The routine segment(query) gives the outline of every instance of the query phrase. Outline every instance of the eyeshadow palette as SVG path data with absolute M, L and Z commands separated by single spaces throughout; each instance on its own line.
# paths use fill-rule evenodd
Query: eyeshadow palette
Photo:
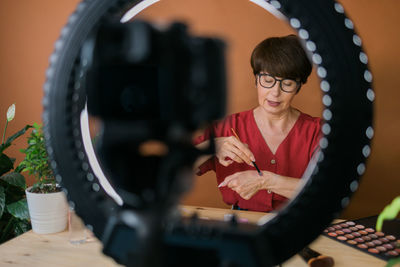
M 387 261 L 393 258 L 400 257 L 400 220 L 385 221 L 382 232 L 376 232 L 375 227 L 377 216 L 370 217 L 357 220 L 339 222 L 341 223 L 332 224 L 324 230 L 323 235 L 352 247 L 379 258 Z

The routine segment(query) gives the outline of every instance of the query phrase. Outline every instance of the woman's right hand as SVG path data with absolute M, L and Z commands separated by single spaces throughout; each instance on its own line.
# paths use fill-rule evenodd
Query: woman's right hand
M 216 156 L 221 164 L 226 167 L 234 162 L 240 163 L 244 162 L 253 167 L 252 163 L 255 159 L 253 153 L 249 149 L 247 144 L 241 142 L 234 136 L 230 136 L 228 137 L 218 137 L 214 139 L 216 148 Z

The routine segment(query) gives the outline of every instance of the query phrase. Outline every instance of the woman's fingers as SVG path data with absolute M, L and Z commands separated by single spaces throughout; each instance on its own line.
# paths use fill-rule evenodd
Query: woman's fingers
M 247 144 L 242 143 L 242 142 L 235 137 L 231 136 L 231 141 L 233 144 L 238 150 L 237 155 L 243 159 L 247 164 L 251 165 L 253 160 L 254 162 L 255 160 L 255 158 L 253 154 L 248 147 Z
M 216 154 L 219 160 L 222 165 L 227 166 L 232 163 L 225 159 L 228 157 L 237 163 L 241 163 L 245 162 L 252 167 L 252 161 L 255 161 L 254 156 L 248 148 L 247 144 L 242 143 L 234 136 L 229 137 L 221 137 L 215 139 L 217 150 Z
M 254 194 L 258 192 L 258 189 L 246 187 L 244 186 L 238 186 L 236 187 L 231 187 L 231 189 L 235 191 L 237 193 L 244 199 L 248 200 L 254 196 Z
M 226 167 L 229 165 L 234 161 L 238 163 L 242 163 L 244 161 L 239 157 L 232 151 L 232 149 L 225 149 L 216 155 L 219 161 L 222 165 Z
M 242 195 L 241 193 L 240 195 L 243 199 L 248 200 L 252 198 L 254 194 L 254 192 L 250 192 L 252 193 L 247 193 Z
M 247 200 L 253 197 L 262 187 L 260 184 L 260 182 L 257 172 L 253 171 L 246 171 L 242 172 L 238 172 L 231 175 L 225 178 L 225 180 L 218 186 L 221 187 L 225 186 L 228 187 L 240 195 L 242 198 Z
M 234 155 L 230 155 L 234 157 L 231 157 L 235 162 L 240 163 L 246 162 L 247 164 L 252 165 L 252 163 L 249 157 L 241 150 L 234 145 L 231 145 L 230 150 Z
M 226 167 L 233 163 L 235 161 L 228 159 L 219 159 L 219 163 L 224 166 Z
M 231 175 L 226 177 L 224 181 L 218 185 L 218 187 L 222 187 L 227 185 L 233 180 L 237 178 L 238 174 L 239 173 L 235 173 Z

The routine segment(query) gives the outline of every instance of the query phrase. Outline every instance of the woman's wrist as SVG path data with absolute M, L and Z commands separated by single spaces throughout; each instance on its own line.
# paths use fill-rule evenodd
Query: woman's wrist
M 275 186 L 277 181 L 277 179 L 279 176 L 280 175 L 267 171 L 262 171 L 263 174 L 264 175 L 259 178 L 263 177 L 262 178 L 262 189 L 268 190 L 272 190 Z

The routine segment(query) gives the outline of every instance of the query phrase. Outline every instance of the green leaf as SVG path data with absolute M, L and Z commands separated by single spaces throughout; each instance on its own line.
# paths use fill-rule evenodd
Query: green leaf
M 6 217 L 4 227 L 2 227 L 2 230 L 0 234 L 0 243 L 2 243 L 12 238 L 13 236 L 13 231 L 14 227 L 13 226 L 15 222 L 17 219 L 7 213 L 5 213 Z
M 0 176 L 8 172 L 12 169 L 13 169 L 13 163 L 11 159 L 6 155 L 2 153 L 0 155 Z
M 24 165 L 19 164 L 15 169 L 14 172 L 17 173 L 21 173 L 24 168 L 25 168 Z
M 17 187 L 4 183 L 3 180 L 0 180 L 2 183 L 0 184 L 4 187 L 6 196 L 6 205 L 20 200 L 24 198 L 25 198 L 25 190 L 22 188 Z M 7 185 L 4 185 L 5 184 Z
M 12 144 L 10 143 L 4 143 L 0 145 L 0 152 L 2 152 Z
M 10 204 L 6 206 L 8 212 L 14 216 L 15 217 L 22 220 L 29 220 L 30 216 L 29 217 L 29 212 L 28 208 L 27 201 L 26 199 L 23 199 L 16 202 Z
M 34 126 L 35 130 L 40 131 L 40 130 L 42 126 L 42 124 L 39 124 L 35 122 L 33 125 L 33 128 Z
M 4 189 L 1 185 L 0 188 L 0 217 L 1 219 L 4 211 L 5 205 L 5 194 Z
M 18 171 L 27 172 L 35 177 L 37 181 L 41 181 L 42 177 L 51 176 L 52 172 L 50 167 L 48 163 L 48 157 L 47 152 L 45 146 L 45 140 L 43 135 L 42 126 L 36 123 L 33 124 L 33 129 L 29 136 L 27 142 L 29 146 L 25 149 L 20 151 L 25 154 L 25 158 L 20 164 L 21 168 L 18 168 Z M 54 180 L 54 177 L 51 178 Z
M 29 221 L 30 220 L 17 220 L 19 221 L 15 222 L 15 227 L 14 232 L 15 236 L 21 235 L 22 234 L 30 230 L 31 229 L 31 225 Z
M 30 145 L 34 145 L 38 142 L 35 140 L 29 140 L 28 143 Z
M 19 173 L 13 172 L 5 175 L 0 178 L 9 184 L 25 189 L 26 189 L 26 184 L 24 176 Z
M 0 145 L 0 152 L 2 152 L 8 147 L 9 147 L 14 140 L 25 133 L 29 128 L 33 128 L 32 127 L 31 125 L 26 125 L 24 128 L 8 138 L 4 144 Z

